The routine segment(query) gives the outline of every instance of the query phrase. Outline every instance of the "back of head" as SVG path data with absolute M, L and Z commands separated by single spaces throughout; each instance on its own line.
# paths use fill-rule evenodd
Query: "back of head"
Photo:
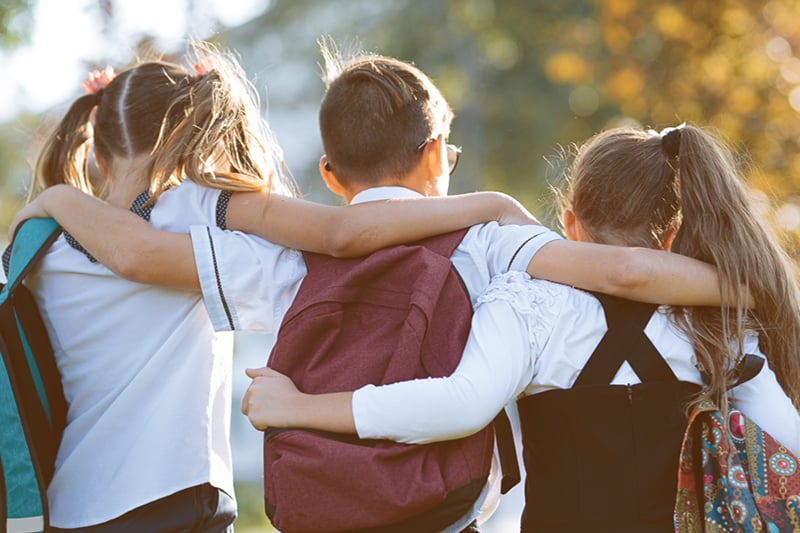
M 569 205 L 586 230 L 599 242 L 608 242 L 610 235 L 630 245 L 657 247 L 662 230 L 674 224 L 681 224 L 671 250 L 713 264 L 718 268 L 721 287 L 734 289 L 729 309 L 705 308 L 673 308 L 673 316 L 686 332 L 713 377 L 707 394 L 724 405 L 729 370 L 741 355 L 745 326 L 759 330 L 761 345 L 787 394 L 800 406 L 800 360 L 793 353 L 800 340 L 800 296 L 792 266 L 773 233 L 756 212 L 741 178 L 734 158 L 723 142 L 712 134 L 693 126 L 683 126 L 658 133 L 629 129 L 610 130 L 591 139 L 580 150 L 573 168 Z M 754 297 L 754 309 L 748 314 L 743 306 L 747 289 Z
M 678 187 L 675 172 L 665 159 L 659 138 L 637 129 L 619 128 L 598 134 L 580 148 L 572 168 L 570 190 L 565 202 L 595 242 L 617 242 L 632 246 L 661 248 L 665 232 L 680 222 L 681 213 Z
M 234 190 L 255 190 L 265 188 L 273 177 L 280 178 L 281 151 L 259 114 L 258 101 L 236 61 L 206 45 L 196 45 L 198 63 L 194 72 L 176 64 L 160 61 L 142 62 L 116 75 L 104 88 L 76 99 L 47 142 L 38 159 L 32 197 L 46 187 L 58 183 L 68 183 L 90 193 L 96 193 L 88 177 L 87 164 L 92 144 L 97 157 L 108 163 L 115 159 L 148 156 L 151 191 L 155 195 L 187 178 L 210 187 Z
M 441 134 L 446 138 L 449 133 L 452 111 L 440 92 L 425 74 L 412 65 L 396 59 L 375 55 L 360 55 L 348 61 L 343 60 L 336 49 L 323 45 L 327 90 L 320 107 L 319 121 L 322 140 L 328 162 L 342 183 L 356 183 L 368 186 L 388 177 L 403 177 L 418 163 L 420 156 L 418 148 L 424 142 Z

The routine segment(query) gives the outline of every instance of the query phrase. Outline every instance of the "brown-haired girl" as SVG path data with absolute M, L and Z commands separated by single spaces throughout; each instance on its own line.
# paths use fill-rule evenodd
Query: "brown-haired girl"
M 519 397 L 527 475 L 522 531 L 672 531 L 680 448 L 689 404 L 709 396 L 727 407 L 733 372 L 746 353 L 768 360 L 755 377 L 731 389 L 730 403 L 765 429 L 795 455 L 800 453 L 800 360 L 795 352 L 800 340 L 800 298 L 789 260 L 752 206 L 729 152 L 715 136 L 697 127 L 684 126 L 656 134 L 634 129 L 616 129 L 597 135 L 580 149 L 572 171 L 572 181 L 563 220 L 569 239 L 664 249 L 709 261 L 720 270 L 721 283 L 733 286 L 729 308 L 660 308 L 586 292 L 512 273 L 497 276 L 476 307 L 472 330 L 460 366 L 451 377 L 404 382 L 380 387 L 368 386 L 352 393 L 313 396 L 299 393 L 288 379 L 266 368 L 248 371 L 254 379 L 243 400 L 243 409 L 255 427 L 298 427 L 356 433 L 362 438 L 388 438 L 412 444 L 461 437 L 483 428 L 505 404 Z M 742 306 L 747 289 L 752 293 L 756 308 L 748 310 Z M 701 368 L 710 375 L 709 387 L 702 389 Z
M 162 61 L 142 62 L 116 75 L 109 69 L 94 74 L 85 86 L 88 92 L 73 103 L 39 154 L 29 205 L 32 212 L 58 191 L 79 194 L 89 205 L 70 214 L 97 228 L 105 209 L 125 208 L 138 215 L 124 221 L 124 227 L 169 230 L 180 259 L 169 264 L 151 261 L 147 240 L 110 239 L 111 252 L 125 247 L 146 264 L 135 273 L 156 269 L 163 273 L 162 284 L 197 287 L 197 279 L 188 232 L 191 226 L 242 229 L 286 244 L 330 254 L 360 255 L 386 245 L 448 231 L 511 213 L 519 221 L 531 221 L 511 198 L 495 194 L 416 202 L 386 202 L 346 209 L 317 205 L 277 193 L 292 190 L 282 171 L 281 152 L 259 114 L 253 92 L 233 57 L 198 45 L 195 70 Z M 232 338 L 215 334 L 200 292 L 143 285 L 122 279 L 96 261 L 68 232 L 55 243 L 27 283 L 34 292 L 53 343 L 70 412 L 48 493 L 50 523 L 55 531 L 228 531 L 235 517 L 229 438 Z M 256 269 L 269 269 L 269 288 L 276 301 L 293 292 L 304 273 L 300 254 L 257 238 L 241 238 L 243 248 L 261 251 Z M 100 172 L 97 180 L 88 172 L 92 154 Z M 187 264 L 195 279 L 188 281 L 177 275 Z M 274 317 L 264 308 L 264 319 L 274 331 Z M 122 273 L 132 274 L 123 261 Z

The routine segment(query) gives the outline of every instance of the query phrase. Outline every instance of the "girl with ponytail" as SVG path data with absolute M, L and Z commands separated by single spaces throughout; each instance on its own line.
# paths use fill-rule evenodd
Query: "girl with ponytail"
M 718 268 L 727 303 L 722 307 L 656 307 L 508 273 L 496 277 L 478 302 L 469 339 L 460 365 L 451 377 L 403 382 L 379 387 L 368 386 L 351 393 L 312 395 L 300 393 L 286 377 L 267 368 L 250 370 L 253 381 L 241 405 L 255 427 L 299 427 L 356 434 L 362 438 L 387 438 L 413 444 L 463 437 L 485 427 L 507 403 L 518 398 L 527 475 L 522 531 L 672 531 L 680 450 L 690 407 L 708 397 L 727 409 L 729 403 L 758 424 L 796 456 L 800 451 L 800 359 L 795 352 L 800 342 L 800 300 L 792 264 L 754 208 L 728 149 L 713 135 L 695 126 L 680 126 L 660 133 L 624 128 L 602 132 L 582 145 L 572 166 L 570 188 L 564 199 L 563 222 L 568 239 L 667 250 L 710 262 Z M 759 372 L 744 383 L 735 381 L 746 353 L 763 361 Z

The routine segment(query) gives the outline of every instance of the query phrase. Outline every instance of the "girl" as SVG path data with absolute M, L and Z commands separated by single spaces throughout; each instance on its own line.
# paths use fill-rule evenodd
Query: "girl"
M 127 282 L 96 262 L 68 232 L 51 247 L 37 271 L 28 278 L 50 334 L 68 402 L 68 418 L 48 493 L 50 522 L 54 531 L 227 531 L 235 518 L 229 437 L 232 339 L 215 334 L 199 292 L 160 288 Z M 359 255 L 387 245 L 493 219 L 506 211 L 518 220 L 531 221 L 512 199 L 501 195 L 475 195 L 465 198 L 402 203 L 385 202 L 349 209 L 320 206 L 278 194 L 292 190 L 281 170 L 281 153 L 259 115 L 253 94 L 234 58 L 199 45 L 195 70 L 159 61 L 141 63 L 114 76 L 110 69 L 93 74 L 85 86 L 88 92 L 73 103 L 39 154 L 29 205 L 34 206 L 60 188 L 84 195 L 90 206 L 73 214 L 96 225 L 96 211 L 115 206 L 132 211 L 128 229 L 141 226 L 186 233 L 192 225 L 227 227 L 250 231 L 282 243 L 331 254 Z M 302 274 L 298 253 L 253 238 L 248 244 L 273 259 L 270 285 L 277 298 L 295 286 Z M 169 245 L 185 253 L 166 267 L 165 285 L 188 263 L 195 273 L 190 243 L 179 238 Z M 150 261 L 145 241 L 131 241 L 134 256 Z M 88 170 L 92 154 L 100 171 L 97 180 Z M 113 239 L 112 248 L 124 244 Z
M 800 336 L 800 298 L 789 261 L 750 203 L 729 154 L 720 141 L 702 130 L 688 125 L 658 135 L 630 129 L 611 130 L 595 137 L 580 149 L 572 171 L 571 189 L 562 219 L 569 239 L 660 248 L 703 259 L 717 266 L 722 282 L 733 288 L 731 309 L 673 307 L 661 309 L 580 291 L 511 273 L 497 277 L 480 299 L 461 365 L 451 377 L 365 387 L 355 392 L 313 396 L 300 393 L 285 377 L 267 368 L 248 371 L 254 379 L 243 400 L 242 409 L 256 428 L 297 427 L 354 433 L 363 438 L 388 438 L 413 444 L 460 437 L 482 429 L 507 402 L 519 397 L 527 475 L 522 531 L 672 531 L 678 460 L 687 404 L 709 397 L 726 407 L 732 372 L 744 354 L 755 354 L 769 361 L 753 379 L 733 388 L 731 402 L 795 454 L 800 453 L 800 360 L 795 353 Z M 755 310 L 748 312 L 742 304 L 747 288 L 752 293 Z M 708 386 L 700 395 L 701 367 L 711 376 Z

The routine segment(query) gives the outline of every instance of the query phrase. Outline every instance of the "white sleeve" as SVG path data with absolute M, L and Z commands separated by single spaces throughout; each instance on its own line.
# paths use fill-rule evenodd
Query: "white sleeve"
M 528 265 L 536 253 L 546 244 L 553 241 L 563 239 L 560 235 L 544 226 L 530 225 L 519 226 L 513 225 L 500 225 L 494 222 L 471 228 L 471 240 L 469 246 L 478 254 L 482 253 L 486 255 L 480 263 L 487 264 L 489 278 L 511 271 L 523 272 L 527 270 Z
M 306 269 L 301 253 L 245 233 L 204 226 L 191 226 L 190 231 L 197 269 L 204 301 L 215 331 L 244 330 L 261 331 L 271 333 L 276 332 L 306 273 Z
M 485 300 L 477 307 L 472 323 L 472 329 L 460 364 L 451 376 L 443 378 L 431 378 L 402 382 L 378 387 L 370 385 L 357 390 L 353 395 L 352 406 L 356 428 L 360 438 L 385 438 L 407 443 L 422 443 L 457 438 L 474 433 L 487 425 L 507 403 L 517 397 L 533 378 L 535 356 L 540 352 L 552 327 L 542 323 L 532 335 L 528 324 L 539 317 L 529 315 L 541 306 L 527 304 L 525 314 L 516 303 L 528 295 L 512 293 L 500 297 L 501 288 L 494 291 L 495 295 Z M 516 273 L 517 277 L 528 276 Z M 487 295 L 493 292 L 491 286 Z
M 765 364 L 757 376 L 737 387 L 731 390 L 731 403 L 745 415 L 756 423 L 796 456 L 800 456 L 800 415 L 778 382 L 766 359 Z M 749 346 L 745 353 L 751 353 L 764 357 L 757 346 Z

